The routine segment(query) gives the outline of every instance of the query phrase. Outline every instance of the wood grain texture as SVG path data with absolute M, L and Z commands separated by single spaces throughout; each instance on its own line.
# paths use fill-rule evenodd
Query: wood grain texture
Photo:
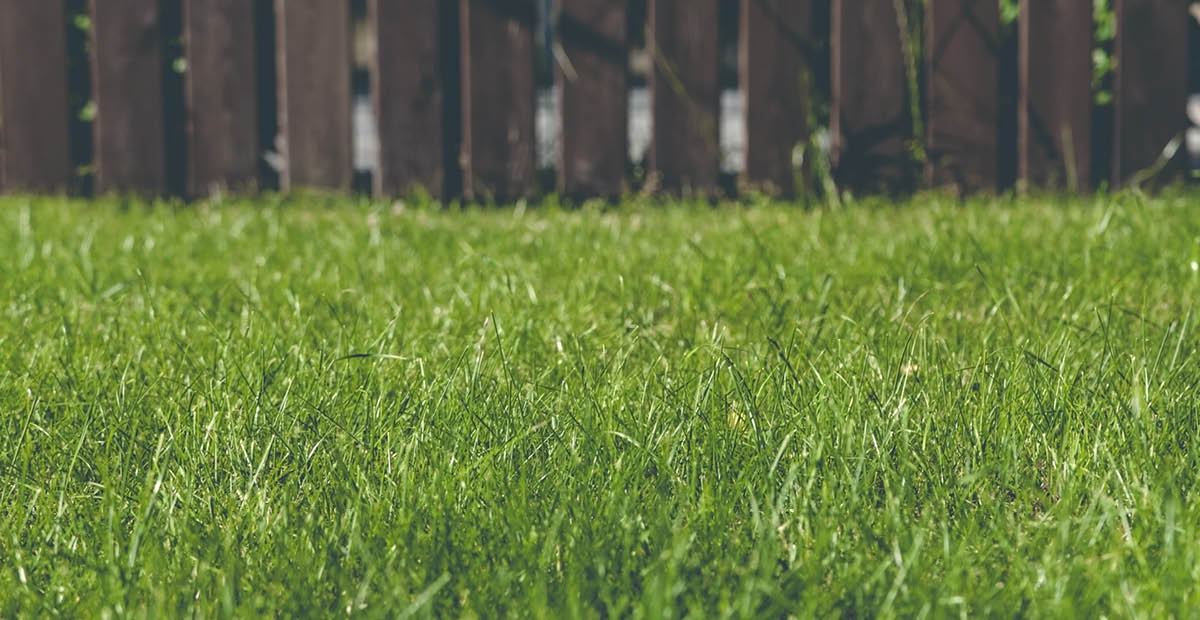
M 93 125 L 95 157 L 96 190 L 101 193 L 120 192 L 159 194 L 165 190 L 166 166 L 162 71 L 163 56 L 159 29 L 157 0 L 91 0 L 93 32 L 93 85 L 97 114 Z
M 831 112 L 832 156 L 835 176 L 839 185 L 858 191 L 906 191 L 913 188 L 916 181 L 906 143 L 912 139 L 913 125 L 908 98 L 908 76 L 898 20 L 892 0 L 833 0 L 831 12 Z
M 718 192 L 720 153 L 718 126 L 720 108 L 719 93 L 718 0 L 649 0 L 648 44 L 653 64 L 650 80 L 652 99 L 652 136 L 648 159 L 649 172 L 666 193 L 712 195 Z
M 0 191 L 63 191 L 72 177 L 69 140 L 69 119 L 64 11 L 61 3 L 23 0 L 0 0 Z
M 745 95 L 746 163 L 742 184 L 758 190 L 790 197 L 796 194 L 793 152 L 797 145 L 807 143 L 809 134 L 807 123 L 812 75 L 808 59 L 815 49 L 811 33 L 813 14 L 813 0 L 742 0 L 741 27 L 740 81 Z
M 1022 0 L 1019 39 L 1019 64 L 1020 100 L 1018 108 L 1018 174 L 1021 187 L 1084 189 L 1090 187 L 1091 151 L 1092 12 L 1093 0 Z
M 426 0 L 369 0 L 368 15 L 376 41 L 376 57 L 372 64 L 373 101 L 377 115 L 380 149 L 379 170 L 374 179 L 374 192 L 378 195 L 399 195 L 419 186 L 437 198 L 443 197 L 445 181 L 443 166 L 445 149 L 443 131 L 445 96 L 445 69 L 438 37 L 440 4 Z
M 1112 182 L 1116 185 L 1124 184 L 1135 173 L 1154 164 L 1161 155 L 1168 142 L 1186 128 L 1186 107 L 1188 72 L 1188 19 L 1186 3 L 1179 0 L 1116 0 L 1117 32 L 1114 48 L 1116 59 L 1114 82 L 1115 130 L 1114 134 Z
M 531 194 L 535 188 L 535 90 L 533 58 L 533 35 L 536 22 L 535 4 L 527 0 L 460 0 L 462 83 L 462 143 L 463 191 L 467 199 L 502 202 L 511 201 Z
M 608 0 L 562 0 L 559 33 L 566 60 L 556 63 L 556 80 L 561 90 L 562 147 L 558 173 L 558 189 L 563 194 L 576 197 L 617 197 L 624 191 L 628 148 L 627 6 Z
M 952 186 L 962 192 L 995 191 L 997 187 L 998 74 L 1000 46 L 998 3 L 994 0 L 931 0 L 927 9 L 927 51 L 926 58 L 928 121 L 927 127 L 928 181 L 934 187 Z
M 326 0 L 276 0 L 277 82 L 283 168 L 280 172 L 280 186 L 285 190 L 303 187 L 348 190 L 352 181 L 352 158 L 349 8 L 346 3 Z
M 188 147 L 186 193 L 193 197 L 229 190 L 251 190 L 256 187 L 258 164 L 258 112 L 255 46 L 256 27 L 254 5 L 244 0 L 184 0 L 183 32 L 187 66 L 185 77 L 185 101 Z

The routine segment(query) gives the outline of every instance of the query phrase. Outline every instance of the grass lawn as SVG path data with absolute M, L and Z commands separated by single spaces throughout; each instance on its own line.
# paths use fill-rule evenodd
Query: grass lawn
M 555 209 L 444 211 L 309 198 L 179 208 L 53 199 L 0 201 L 0 616 L 232 615 L 752 617 L 1192 615 L 1200 606 L 1200 487 L 1200 193 L 1157 198 L 954 202 L 935 198 L 809 211 L 783 205 L 718 208 L 629 204 L 612 212 Z

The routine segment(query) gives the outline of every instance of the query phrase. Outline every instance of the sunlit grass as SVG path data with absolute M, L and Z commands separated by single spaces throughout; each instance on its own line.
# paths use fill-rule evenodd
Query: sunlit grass
M 0 200 L 0 616 L 213 615 L 668 616 L 1008 616 L 1189 615 L 1200 606 L 1200 507 L 1195 500 L 1198 450 L 1200 195 L 1179 193 L 1160 198 L 952 202 L 935 198 L 811 212 L 782 204 L 718 208 L 629 204 L 613 211 L 540 209 L 451 212 L 309 198 L 188 207 L 16 198 Z

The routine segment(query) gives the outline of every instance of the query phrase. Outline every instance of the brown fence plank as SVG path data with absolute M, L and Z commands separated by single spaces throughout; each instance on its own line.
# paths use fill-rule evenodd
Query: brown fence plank
M 915 181 L 907 144 L 913 137 L 913 121 L 910 111 L 906 63 L 898 18 L 893 0 L 833 0 L 831 11 L 831 82 L 832 100 L 831 121 L 834 173 L 840 185 L 862 191 L 895 191 L 911 189 Z
M 746 167 L 743 179 L 745 185 L 788 196 L 795 194 L 795 177 L 793 167 L 793 152 L 797 144 L 807 142 L 808 96 L 812 81 L 808 58 L 814 47 L 811 34 L 813 5 L 811 0 L 742 0 L 740 77 L 746 98 L 745 116 L 746 136 Z
M 462 142 L 463 188 L 466 198 L 482 200 L 507 201 L 530 194 L 535 189 L 535 87 L 533 67 L 533 34 L 536 21 L 536 7 L 530 0 L 461 0 L 462 92 L 463 133 Z
M 562 149 L 558 173 L 559 191 L 567 195 L 616 197 L 624 190 L 627 159 L 628 76 L 627 71 L 627 4 L 605 0 L 564 0 L 562 4 L 559 31 L 567 62 L 556 63 L 556 78 L 561 89 Z
M 64 12 L 62 2 L 18 0 L 0 0 L 0 191 L 62 191 L 71 179 Z
M 1129 180 L 1132 175 L 1156 162 L 1167 143 L 1186 127 L 1185 105 L 1187 94 L 1188 48 L 1188 26 L 1187 3 L 1176 0 L 1117 0 L 1115 6 L 1117 21 L 1117 34 L 1115 44 L 1116 68 L 1114 76 L 1114 99 L 1116 123 L 1113 148 L 1113 183 L 1119 185 Z
M 931 0 L 927 10 L 927 100 L 928 110 L 927 145 L 929 161 L 928 180 L 934 186 L 953 186 L 962 191 L 991 190 L 997 189 L 998 57 L 1000 50 L 998 3 L 994 0 Z
M 344 2 L 321 0 L 276 0 L 276 20 L 278 104 L 283 168 L 280 172 L 280 184 L 284 190 L 305 187 L 345 190 L 351 186 L 352 172 L 350 102 L 350 41 L 349 6 Z
M 720 160 L 718 125 L 720 105 L 719 98 L 718 0 L 649 0 L 648 44 L 654 66 L 650 81 L 652 96 L 652 137 L 648 160 L 649 171 L 665 191 L 672 192 L 714 194 L 717 190 Z
M 439 39 L 439 3 L 422 0 L 369 0 L 368 13 L 377 47 L 371 68 L 374 104 L 378 122 L 380 153 L 379 170 L 374 179 L 375 194 L 398 195 L 419 186 L 437 197 L 442 197 L 445 183 L 444 168 L 443 108 L 445 99 L 444 68 Z
M 187 65 L 185 80 L 185 104 L 187 115 L 188 149 L 186 191 L 191 197 L 225 190 L 250 190 L 256 185 L 258 166 L 258 121 L 255 46 L 256 27 L 253 3 L 242 0 L 184 0 L 183 34 Z
M 94 124 L 96 188 L 99 192 L 129 192 L 160 193 L 164 191 L 166 173 L 162 71 L 163 56 L 159 29 L 157 0 L 91 0 L 91 9 L 93 28 L 93 85 L 97 114 Z
M 1022 0 L 1019 39 L 1020 102 L 1018 109 L 1018 174 L 1022 186 L 1063 187 L 1073 190 L 1088 188 L 1090 184 L 1091 150 L 1092 10 L 1093 0 Z

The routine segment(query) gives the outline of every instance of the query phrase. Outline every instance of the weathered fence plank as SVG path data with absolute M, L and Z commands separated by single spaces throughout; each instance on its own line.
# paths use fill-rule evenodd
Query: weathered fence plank
M 373 102 L 377 116 L 380 150 L 379 170 L 374 179 L 374 192 L 378 195 L 398 195 L 419 186 L 436 197 L 443 197 L 445 181 L 443 169 L 445 148 L 443 132 L 445 93 L 445 62 L 442 57 L 439 36 L 441 4 L 424 0 L 369 0 L 368 16 L 376 43 L 376 52 L 371 68 Z
M 93 32 L 93 87 L 97 113 L 93 127 L 94 134 L 96 189 L 100 192 L 136 192 L 154 194 L 164 192 L 166 177 L 165 129 L 163 86 L 163 54 L 159 29 L 157 0 L 91 0 Z
M 934 186 L 954 186 L 960 191 L 993 191 L 997 188 L 998 58 L 1000 51 L 998 3 L 994 0 L 931 0 L 927 9 L 927 101 L 928 108 L 927 145 L 929 161 L 928 182 Z
M 1154 164 L 1162 154 L 1164 147 L 1186 127 L 1185 107 L 1187 95 L 1188 49 L 1188 26 L 1187 3 L 1176 0 L 1116 0 L 1117 32 L 1115 43 L 1114 99 L 1116 123 L 1113 146 L 1113 184 L 1123 184 L 1139 171 Z
M 61 2 L 32 2 L 28 0 L 0 0 L 0 191 L 60 191 L 66 188 L 71 177 L 64 8 Z
M 255 188 L 258 169 L 258 120 L 255 47 L 256 26 L 254 4 L 243 0 L 183 0 L 183 31 L 187 68 L 185 76 L 185 100 L 188 146 L 186 192 L 189 196 L 198 196 L 225 190 L 249 190 Z
M 535 91 L 533 59 L 533 34 L 536 21 L 535 5 L 529 0 L 461 0 L 460 13 L 462 28 L 462 110 L 463 118 L 462 155 L 464 195 L 471 199 L 506 201 L 530 194 L 535 189 Z
M 718 125 L 720 106 L 719 97 L 718 0 L 649 0 L 648 45 L 654 67 L 650 80 L 652 96 L 652 137 L 648 158 L 649 173 L 656 177 L 661 189 L 673 193 L 716 194 L 719 177 L 720 151 Z
M 907 143 L 913 139 L 913 121 L 908 93 L 908 75 L 899 18 L 892 0 L 833 0 L 831 11 L 831 82 L 832 100 L 831 121 L 834 173 L 840 185 L 862 191 L 903 191 L 913 188 L 915 180 Z
M 628 134 L 627 128 L 628 106 L 627 41 L 627 5 L 609 0 L 564 0 L 561 9 L 559 31 L 566 60 L 556 63 L 556 79 L 561 91 L 562 149 L 558 172 L 559 191 L 570 196 L 617 197 L 625 187 Z
M 815 50 L 811 34 L 813 5 L 811 0 L 742 0 L 741 29 L 740 77 L 745 95 L 746 161 L 742 184 L 771 193 L 791 196 L 796 192 L 792 153 L 798 144 L 807 142 L 809 130 L 807 126 L 809 94 L 812 83 L 809 57 Z
M 284 190 L 301 187 L 312 187 L 345 190 L 350 188 L 352 180 L 350 93 L 350 44 L 349 6 L 344 2 L 321 0 L 276 0 L 276 20 L 278 104 L 283 168 L 280 172 L 280 185 Z
M 1052 188 L 1085 189 L 1090 186 L 1091 154 L 1091 105 L 1093 0 L 1022 0 L 1019 39 L 1020 100 L 1018 110 L 1018 177 L 1023 189 L 1032 186 Z

